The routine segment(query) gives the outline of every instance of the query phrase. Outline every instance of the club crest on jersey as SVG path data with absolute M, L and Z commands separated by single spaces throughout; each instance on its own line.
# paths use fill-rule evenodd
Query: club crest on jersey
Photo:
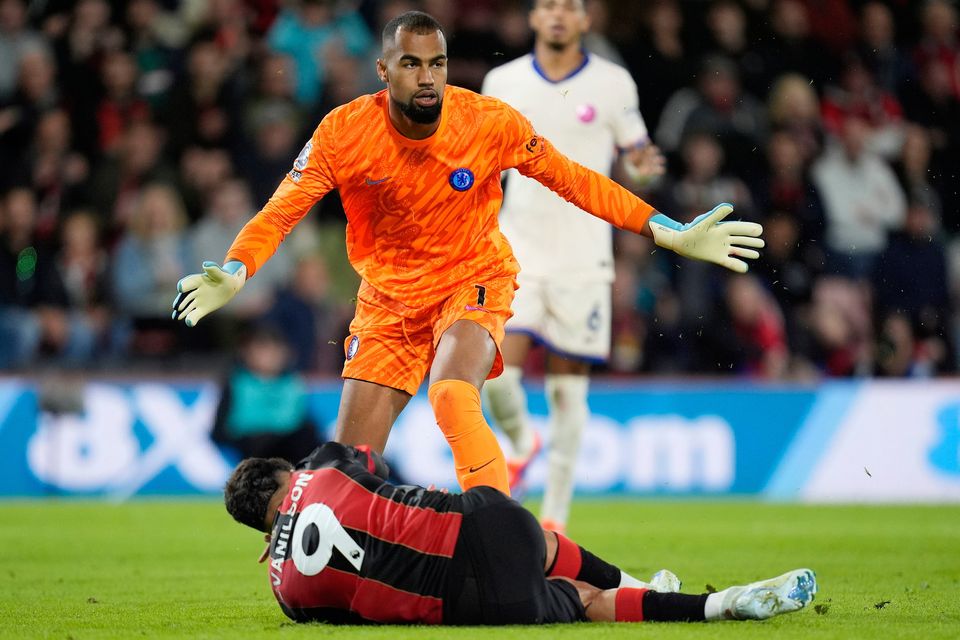
M 346 352 L 346 359 L 350 360 L 358 353 L 360 341 L 358 336 L 355 335 L 350 338 Z
M 456 190 L 462 192 L 471 188 L 474 183 L 474 174 L 469 169 L 461 167 L 453 171 L 449 177 L 449 184 Z

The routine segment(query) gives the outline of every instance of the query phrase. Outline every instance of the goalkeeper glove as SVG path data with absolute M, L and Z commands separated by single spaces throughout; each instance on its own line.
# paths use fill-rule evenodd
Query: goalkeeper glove
M 720 222 L 733 211 L 733 205 L 722 202 L 709 212 L 702 214 L 689 223 L 681 224 L 659 212 L 650 218 L 649 224 L 655 243 L 660 246 L 671 250 L 682 256 L 715 263 L 742 274 L 748 270 L 747 263 L 737 258 L 757 259 L 760 254 L 754 248 L 758 249 L 764 247 L 764 241 L 759 237 L 764 230 L 760 224 L 740 221 Z
M 185 276 L 177 284 L 178 294 L 174 301 L 172 319 L 183 320 L 188 327 L 193 327 L 203 317 L 225 305 L 244 285 L 246 278 L 246 266 L 240 261 L 230 261 L 221 266 L 214 262 L 203 262 L 203 273 Z

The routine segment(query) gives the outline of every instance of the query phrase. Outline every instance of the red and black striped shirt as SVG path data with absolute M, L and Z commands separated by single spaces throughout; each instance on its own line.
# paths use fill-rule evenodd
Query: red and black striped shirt
M 365 448 L 357 449 L 336 443 L 326 443 L 301 462 L 292 475 L 290 489 L 280 507 L 272 529 L 269 576 L 273 590 L 285 614 L 297 621 L 319 620 L 334 623 L 441 623 L 448 568 L 460 530 L 462 511 L 460 496 L 414 487 L 398 487 L 387 484 L 381 458 Z

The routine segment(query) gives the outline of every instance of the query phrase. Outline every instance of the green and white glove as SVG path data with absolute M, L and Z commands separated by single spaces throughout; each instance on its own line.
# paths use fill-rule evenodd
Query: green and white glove
M 205 316 L 223 306 L 232 299 L 243 286 L 246 280 L 246 266 L 238 261 L 230 261 L 221 266 L 214 262 L 206 261 L 203 265 L 203 273 L 187 275 L 177 283 L 178 294 L 174 300 L 172 319 L 183 320 L 188 327 L 193 327 Z
M 649 224 L 656 244 L 686 257 L 715 263 L 737 272 L 744 273 L 749 269 L 747 263 L 738 258 L 755 259 L 761 254 L 755 250 L 764 247 L 764 241 L 760 236 L 763 230 L 761 224 L 740 221 L 720 222 L 735 210 L 730 203 L 721 203 L 709 212 L 702 214 L 689 223 L 681 224 L 661 213 L 650 217 Z

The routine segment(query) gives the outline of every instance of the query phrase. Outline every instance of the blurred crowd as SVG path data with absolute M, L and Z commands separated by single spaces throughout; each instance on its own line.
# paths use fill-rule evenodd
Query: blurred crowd
M 23 370 L 39 364 L 88 368 L 162 367 L 182 371 L 208 368 L 236 351 L 250 327 L 273 327 L 289 347 L 291 370 L 338 374 L 358 280 L 344 259 L 342 209 L 335 193 L 324 199 L 232 303 L 190 330 L 169 319 L 177 280 L 207 260 L 221 260 L 236 233 L 270 196 L 316 124 L 331 108 L 382 87 L 374 73 L 382 24 L 404 10 L 423 9 L 446 25 L 451 58 L 449 83 L 477 90 L 487 70 L 531 50 L 524 0 L 45 0 L 0 0 L 0 370 Z M 957 7 L 949 0 L 587 0 L 593 26 L 586 47 L 627 67 L 639 85 L 641 109 L 654 141 L 668 157 L 668 174 L 639 194 L 669 215 L 688 220 L 725 200 L 736 204 L 736 216 L 764 223 L 767 247 L 748 275 L 732 275 L 712 266 L 674 259 L 641 236 L 617 234 L 613 356 L 604 371 L 615 374 L 723 374 L 772 380 L 854 376 L 920 377 L 955 373 L 960 363 L 960 196 L 953 183 L 960 168 L 960 36 Z

